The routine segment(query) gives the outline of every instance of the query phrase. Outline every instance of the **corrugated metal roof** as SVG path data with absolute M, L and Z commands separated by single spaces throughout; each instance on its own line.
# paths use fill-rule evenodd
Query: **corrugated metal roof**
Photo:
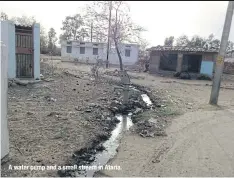
M 194 47 L 178 46 L 159 46 L 161 45 L 158 46 L 149 48 L 149 49 L 146 50 L 151 51 L 174 51 L 189 52 L 205 52 L 218 53 L 218 49 L 207 49 Z

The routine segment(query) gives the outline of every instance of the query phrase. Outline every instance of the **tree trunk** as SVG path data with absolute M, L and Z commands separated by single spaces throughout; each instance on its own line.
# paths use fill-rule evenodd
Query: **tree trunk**
M 118 55 L 120 66 L 120 70 L 123 71 L 122 57 L 121 56 L 120 52 L 118 48 L 118 45 L 116 39 L 114 39 L 116 50 Z
M 117 38 L 116 40 L 117 34 L 117 22 L 118 10 L 119 6 L 116 10 L 116 14 L 115 25 L 114 40 L 115 45 L 119 60 L 120 66 L 120 70 L 123 71 L 123 69 L 122 58 L 118 47 Z

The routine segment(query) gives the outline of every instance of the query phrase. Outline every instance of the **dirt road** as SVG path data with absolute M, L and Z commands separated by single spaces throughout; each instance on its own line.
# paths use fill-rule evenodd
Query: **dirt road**
M 169 177 L 180 176 L 195 176 L 199 177 L 206 176 L 234 176 L 234 129 L 233 110 L 217 110 L 213 109 L 187 113 L 173 120 L 172 125 L 167 130 L 168 137 L 155 138 L 145 139 L 130 133 L 123 138 L 118 154 L 109 164 L 112 165 L 118 165 L 123 169 L 120 171 L 104 171 L 105 176 L 165 176 Z

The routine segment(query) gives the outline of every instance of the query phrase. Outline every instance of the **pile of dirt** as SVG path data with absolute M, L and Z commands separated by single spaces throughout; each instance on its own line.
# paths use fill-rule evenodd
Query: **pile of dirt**
M 152 104 L 152 108 L 154 108 L 156 106 L 160 105 L 161 99 L 160 100 L 159 96 L 155 95 L 151 89 L 150 91 L 150 88 L 143 86 L 135 84 L 132 84 L 133 88 L 134 87 L 142 93 L 146 94 L 151 100 Z
M 105 71 L 103 74 L 116 77 L 120 77 L 119 71 L 117 69 L 113 71 Z M 145 79 L 145 77 L 141 76 L 139 76 L 128 74 L 130 79 Z
M 144 137 L 148 137 L 163 136 L 167 136 L 167 135 L 164 129 L 165 126 L 160 122 L 157 120 L 152 121 L 148 120 L 142 120 L 144 121 L 139 121 L 136 125 L 135 130 L 140 136 Z
M 123 114 L 134 113 L 138 113 L 137 109 L 138 111 L 140 108 L 144 110 L 145 109 L 149 109 L 150 107 L 151 106 L 147 106 L 147 104 L 143 101 L 141 96 L 139 96 L 135 98 L 133 97 L 130 98 L 128 104 L 123 104 L 121 101 L 117 100 L 112 101 L 110 106 L 109 108 L 113 114 Z
M 129 101 L 126 105 L 122 103 L 122 97 L 121 95 L 117 95 L 119 96 L 115 98 L 114 97 L 110 105 L 110 108 L 109 108 L 113 114 L 119 113 L 121 114 L 125 114 L 132 113 L 133 115 L 133 116 L 146 110 L 153 108 L 158 105 L 158 103 L 161 101 L 149 90 L 150 89 L 143 86 L 135 84 L 132 84 L 129 90 Z M 144 100 L 143 101 L 142 94 L 147 94 L 150 99 L 152 103 L 152 105 L 148 105 Z
M 103 74 L 111 76 L 119 77 L 119 73 L 117 69 L 113 71 L 110 71 L 106 70 Z
M 96 139 L 90 142 L 89 146 L 83 148 L 73 153 L 72 159 L 69 160 L 66 165 L 75 165 L 79 166 L 84 165 L 90 165 L 95 159 L 94 155 L 99 152 L 105 149 L 102 144 L 111 136 L 111 132 L 119 121 L 114 115 L 120 114 L 124 115 L 130 113 L 135 116 L 144 111 L 151 108 L 151 107 L 146 104 L 143 100 L 141 96 L 142 92 L 137 90 L 131 90 L 129 97 L 130 98 L 128 104 L 123 104 L 122 98 L 122 94 L 117 91 L 113 92 L 113 96 L 108 103 L 108 105 L 102 106 L 98 104 L 92 103 L 88 106 L 82 109 L 85 112 L 92 112 L 96 119 L 101 121 L 99 122 L 102 126 L 103 130 L 103 134 L 97 136 Z M 85 170 L 61 170 L 57 172 L 61 176 L 72 176 L 72 177 L 81 175 L 85 175 Z M 110 111 L 109 115 L 103 114 L 103 108 L 107 107 Z

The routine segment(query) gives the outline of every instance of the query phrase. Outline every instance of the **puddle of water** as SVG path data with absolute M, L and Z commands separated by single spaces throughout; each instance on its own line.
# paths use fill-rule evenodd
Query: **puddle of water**
M 141 95 L 143 100 L 147 105 L 147 106 L 152 105 L 152 103 L 148 95 L 144 94 Z
M 131 117 L 130 115 L 124 116 L 120 115 L 116 115 L 117 119 L 120 121 L 117 125 L 115 129 L 112 131 L 111 136 L 108 140 L 103 143 L 103 147 L 104 146 L 106 150 L 102 151 L 102 152 L 95 155 L 95 159 L 93 163 L 89 166 L 102 166 L 104 167 L 110 159 L 114 157 L 116 153 L 116 149 L 118 148 L 120 139 L 121 139 L 123 132 L 129 130 L 129 128 L 133 125 L 132 121 L 130 117 Z M 86 175 L 88 177 L 92 177 L 97 170 L 87 170 Z

